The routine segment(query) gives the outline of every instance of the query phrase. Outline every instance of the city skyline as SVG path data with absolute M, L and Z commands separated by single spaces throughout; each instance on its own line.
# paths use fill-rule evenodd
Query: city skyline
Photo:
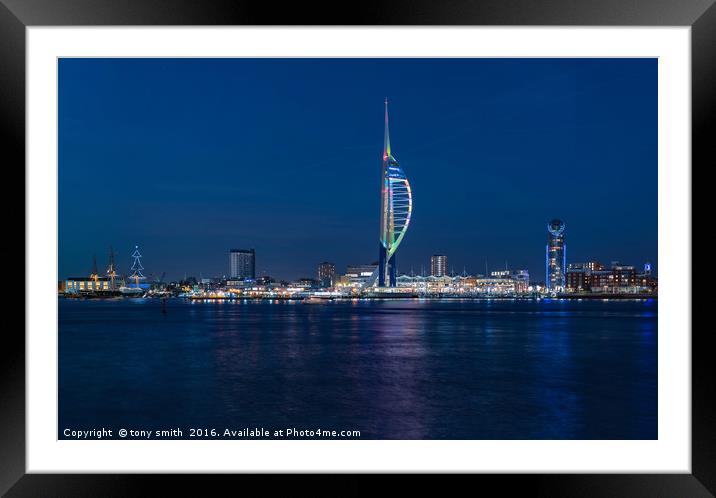
M 181 60 L 100 60 L 64 59 L 60 61 L 60 277 L 88 273 L 93 253 L 101 257 L 113 245 L 119 272 L 129 268 L 130 258 L 120 248 L 142 246 L 149 272 L 176 280 L 184 275 L 218 276 L 227 274 L 226 251 L 235 246 L 256 248 L 256 273 L 290 279 L 314 275 L 317 263 L 330 260 L 339 268 L 375 262 L 376 201 L 379 196 L 381 102 L 386 95 L 398 110 L 401 162 L 407 163 L 417 202 L 416 215 L 401 250 L 398 273 L 417 272 L 431 254 L 446 253 L 457 272 L 483 273 L 482 268 L 526 268 L 537 281 L 544 262 L 545 222 L 558 217 L 568 224 L 569 261 L 618 260 L 638 266 L 649 260 L 656 269 L 656 62 L 647 60 L 390 60 L 409 76 L 418 76 L 407 85 L 400 77 L 357 88 L 386 66 L 385 60 Z M 264 106 L 247 99 L 250 90 L 264 95 L 259 82 L 294 72 L 294 88 L 279 84 Z M 104 197 L 120 203 L 123 210 L 100 203 L 88 211 L 81 193 L 98 181 Z M 335 82 L 351 83 L 351 100 L 336 98 Z M 94 85 L 96 93 L 83 108 L 72 104 L 75 99 L 85 98 L 84 85 Z M 436 69 L 459 90 L 444 94 L 446 84 L 420 65 Z M 219 90 L 234 115 L 220 106 L 221 97 L 207 94 L 211 81 Z M 209 133 L 194 121 L 213 116 Z M 321 100 L 311 81 L 333 97 Z M 233 95 L 231 83 L 244 85 L 240 96 Z M 431 98 L 418 99 L 433 84 Z M 155 95 L 161 84 L 168 85 L 166 94 Z M 312 125 L 294 126 L 307 119 Z
M 331 283 L 336 276 L 350 273 L 352 267 L 375 267 L 375 271 L 367 281 L 371 286 L 377 285 L 376 272 L 379 268 L 379 261 L 363 264 L 347 263 L 344 272 L 337 271 L 336 265 L 329 261 L 323 261 L 314 266 L 314 275 L 307 274 L 292 278 L 284 278 L 280 275 L 255 272 L 255 250 L 231 249 L 227 272 L 211 275 L 201 272 L 194 274 L 185 273 L 183 277 L 171 279 L 172 282 L 180 282 L 188 279 L 222 279 L 228 281 L 254 280 L 266 277 L 285 282 L 292 280 L 310 280 L 323 281 L 329 273 L 330 279 Z M 488 277 L 500 274 L 519 274 L 525 272 L 530 272 L 529 268 L 514 267 L 505 260 L 504 266 L 489 267 L 486 261 L 483 271 L 467 271 L 467 267 L 463 266 L 462 271 L 456 271 L 453 265 L 448 266 L 447 254 L 430 255 L 428 265 L 422 264 L 418 271 L 412 266 L 409 271 L 400 270 L 396 276 L 431 276 L 435 277 L 482 276 Z M 551 288 L 564 288 L 566 273 L 573 268 L 603 269 L 609 266 L 626 266 L 641 269 L 649 274 L 658 275 L 653 264 L 650 260 L 631 262 L 616 260 L 599 260 L 590 257 L 567 262 L 565 253 L 563 265 L 556 270 L 561 279 L 559 283 L 550 282 L 550 276 L 554 271 L 550 264 L 550 254 L 548 249 L 544 274 L 532 273 L 531 282 Z M 114 258 L 115 252 L 111 247 L 106 269 L 100 268 L 96 254 L 93 254 L 91 268 L 88 275 L 79 273 L 65 278 L 109 279 L 115 277 L 120 278 L 124 277 L 131 283 L 135 279 L 149 282 L 166 282 L 163 271 L 160 277 L 149 271 L 146 276 L 136 269 L 137 263 L 141 266 L 140 271 L 145 269 L 136 257 L 139 252 L 139 247 L 135 246 L 130 267 L 127 272 L 121 272 Z M 237 254 L 249 254 L 250 260 L 240 262 L 236 260 Z M 242 272 L 236 272 L 235 267 L 244 267 L 249 270 Z M 600 268 L 594 267 L 601 264 Z

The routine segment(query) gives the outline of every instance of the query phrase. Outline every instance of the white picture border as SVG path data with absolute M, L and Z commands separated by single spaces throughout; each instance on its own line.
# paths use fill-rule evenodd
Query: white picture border
M 265 27 L 86 27 L 31 27 L 27 29 L 27 156 L 26 239 L 27 468 L 27 472 L 164 472 L 359 471 L 570 472 L 691 472 L 691 387 L 690 383 L 691 305 L 691 198 L 690 27 L 653 28 L 395 27 L 328 28 L 324 27 L 269 28 Z M 246 440 L 178 441 L 57 440 L 57 57 L 122 57 L 658 57 L 658 194 L 659 201 L 658 440 L 648 441 L 492 441 L 335 441 Z

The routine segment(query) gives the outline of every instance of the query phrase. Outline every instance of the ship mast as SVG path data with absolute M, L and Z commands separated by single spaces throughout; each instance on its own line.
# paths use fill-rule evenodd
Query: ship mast
M 113 291 L 115 288 L 115 279 L 117 274 L 114 259 L 114 253 L 112 247 L 110 247 L 109 264 L 106 273 L 110 280 L 110 287 Z

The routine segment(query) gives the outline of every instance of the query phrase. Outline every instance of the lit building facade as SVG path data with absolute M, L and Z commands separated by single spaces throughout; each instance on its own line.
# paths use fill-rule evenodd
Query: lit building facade
M 517 293 L 523 293 L 527 292 L 530 286 L 530 281 L 529 272 L 526 268 L 522 270 L 519 270 L 512 274 L 512 278 L 515 282 L 516 290 Z
M 335 264 L 328 262 L 324 262 L 319 264 L 318 269 L 318 279 L 322 287 L 333 287 L 335 284 Z
M 431 276 L 437 277 L 441 277 L 447 274 L 447 255 L 432 255 L 431 258 Z
M 309 278 L 299 278 L 289 284 L 289 288 L 301 290 L 315 290 L 320 288 L 321 284 L 320 280 Z
M 635 287 L 637 283 L 636 276 L 636 270 L 634 266 L 630 265 L 623 265 L 618 262 L 613 262 L 611 270 L 613 275 L 613 287 L 617 287 L 621 288 L 626 287 Z
M 255 249 L 232 249 L 230 252 L 230 279 L 255 279 Z
M 396 251 L 402 240 L 408 228 L 412 211 L 412 192 L 407 178 L 397 161 L 392 155 L 389 136 L 388 103 L 386 98 L 385 108 L 384 146 L 383 150 L 381 176 L 381 205 L 379 251 L 379 262 L 377 272 L 377 286 L 382 287 L 395 287 L 397 283 L 397 272 Z
M 238 289 L 245 288 L 249 288 L 255 285 L 255 279 L 228 279 L 225 283 L 226 288 Z
M 656 276 L 652 272 L 652 264 L 648 262 L 644 264 L 643 271 L 636 275 L 637 285 L 638 286 L 651 292 L 656 293 L 658 290 L 658 282 Z
M 485 276 L 418 276 L 400 275 L 397 279 L 398 287 L 411 290 L 421 296 L 429 297 L 454 296 L 476 297 L 505 296 L 515 296 L 529 293 L 529 277 L 525 270 L 525 273 L 518 272 L 514 274 L 510 273 L 505 275 L 484 277 Z
M 559 292 L 565 289 L 566 249 L 564 234 L 565 228 L 564 222 L 558 219 L 554 219 L 547 225 L 548 237 L 548 242 L 546 248 L 546 283 L 547 289 L 553 292 Z
M 351 287 L 362 286 L 371 281 L 379 267 L 379 265 L 373 264 L 368 265 L 347 265 L 345 276 L 341 279 L 341 283 L 345 286 Z
M 68 293 L 104 292 L 111 290 L 110 279 L 106 277 L 70 277 L 65 280 L 64 291 Z
M 604 281 L 604 276 L 611 273 L 605 270 L 605 266 L 596 261 L 589 261 L 580 263 L 572 263 L 568 264 L 565 275 L 565 288 L 569 291 L 590 291 L 594 282 L 600 282 Z
M 566 290 L 570 292 L 615 293 L 635 293 L 644 292 L 655 293 L 657 289 L 657 283 L 656 278 L 652 276 L 650 271 L 637 274 L 636 268 L 631 265 L 623 265 L 615 261 L 609 269 L 597 262 L 569 264 L 566 273 Z

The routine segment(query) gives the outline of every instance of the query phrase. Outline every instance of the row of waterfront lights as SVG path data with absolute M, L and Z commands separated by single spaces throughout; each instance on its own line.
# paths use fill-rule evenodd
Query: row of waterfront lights
M 527 269 L 513 271 L 506 269 L 480 275 L 468 275 L 465 271 L 460 275 L 448 274 L 448 257 L 442 253 L 430 257 L 430 275 L 401 274 L 397 276 L 395 288 L 390 289 L 391 293 L 404 293 L 422 296 L 521 295 L 527 294 L 598 293 L 612 294 L 639 293 L 656 294 L 657 281 L 648 262 L 640 272 L 633 266 L 613 261 L 610 268 L 596 261 L 566 264 L 565 223 L 556 218 L 547 225 L 548 235 L 545 260 L 545 283 L 532 283 Z M 366 284 L 373 280 L 379 264 L 348 265 L 344 274 L 338 276 L 335 263 L 323 262 L 318 265 L 317 278 L 302 278 L 292 282 L 278 281 L 267 276 L 256 278 L 256 254 L 254 249 L 231 249 L 229 253 L 229 277 L 196 280 L 192 277 L 165 285 L 160 279 L 150 284 L 145 282 L 139 249 L 135 247 L 130 275 L 123 277 L 118 274 L 112 250 L 105 276 L 100 276 L 95 261 L 90 277 L 71 277 L 60 283 L 60 291 L 70 293 L 97 293 L 121 290 L 133 295 L 139 290 L 216 298 L 248 297 L 253 298 L 291 298 L 323 293 L 332 296 L 372 295 L 376 292 L 375 286 Z

